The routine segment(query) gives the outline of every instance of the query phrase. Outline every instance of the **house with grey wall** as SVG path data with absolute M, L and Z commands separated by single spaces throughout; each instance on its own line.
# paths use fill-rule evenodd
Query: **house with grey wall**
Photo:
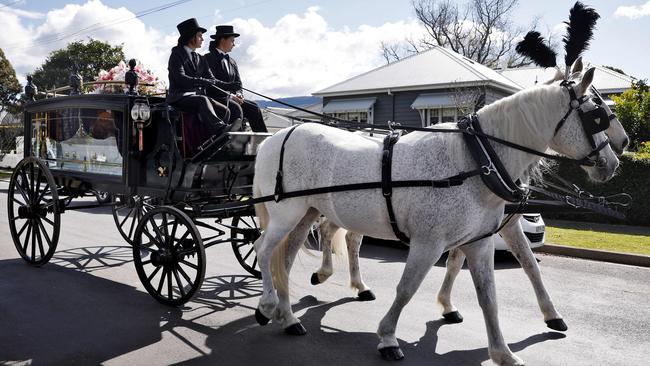
M 378 68 L 313 93 L 323 98 L 322 113 L 347 120 L 385 125 L 389 121 L 412 126 L 428 126 L 436 123 L 456 121 L 461 117 L 497 100 L 510 95 L 520 90 L 548 80 L 553 76 L 555 70 L 533 67 L 499 70 L 491 69 L 443 47 L 435 47 L 427 51 L 422 52 Z M 619 94 L 630 88 L 633 79 L 627 76 L 599 66 L 595 74 L 594 84 L 606 98 L 608 105 L 613 103 L 608 97 L 614 94 Z

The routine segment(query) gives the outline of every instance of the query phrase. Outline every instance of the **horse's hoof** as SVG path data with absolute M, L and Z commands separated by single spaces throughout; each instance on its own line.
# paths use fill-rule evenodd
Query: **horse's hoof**
M 558 318 L 560 319 L 553 319 L 546 321 L 547 326 L 552 329 L 558 331 L 567 331 L 568 328 L 566 324 L 563 320 L 564 319 Z
M 449 313 L 443 314 L 444 319 L 449 323 L 459 323 L 463 322 L 463 317 L 458 311 L 454 311 Z
M 311 284 L 313 285 L 317 285 L 321 283 L 319 280 L 317 273 L 313 273 L 311 277 Z
M 403 359 L 404 358 L 404 354 L 400 348 L 398 347 L 388 347 L 380 349 L 379 350 L 382 358 L 389 361 L 398 361 Z
M 366 290 L 359 293 L 358 294 L 358 300 L 361 301 L 372 301 L 376 299 L 375 295 L 374 294 L 371 290 Z
M 270 320 L 270 319 L 263 315 L 259 309 L 256 309 L 255 314 L 255 318 L 259 325 L 264 326 L 268 324 Z
M 304 326 L 300 323 L 296 323 L 284 329 L 285 333 L 294 336 L 300 336 L 304 335 L 308 332 L 307 331 Z

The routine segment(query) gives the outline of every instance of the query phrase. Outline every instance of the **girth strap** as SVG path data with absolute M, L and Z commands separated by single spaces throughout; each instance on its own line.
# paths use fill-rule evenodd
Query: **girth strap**
M 283 197 L 284 193 L 283 184 L 283 164 L 285 148 L 285 145 L 288 139 L 293 132 L 299 125 L 295 125 L 288 131 L 283 140 L 281 147 L 279 159 L 279 165 L 278 170 L 276 176 L 276 183 L 274 193 L 274 198 L 275 202 L 279 202 Z
M 385 137 L 383 142 L 382 163 L 382 193 L 386 201 L 386 205 L 390 224 L 395 235 L 399 240 L 406 244 L 410 243 L 410 240 L 399 228 L 396 221 L 395 214 L 393 209 L 392 200 L 392 159 L 393 146 L 398 141 L 400 134 L 395 131 L 390 131 L 390 133 Z

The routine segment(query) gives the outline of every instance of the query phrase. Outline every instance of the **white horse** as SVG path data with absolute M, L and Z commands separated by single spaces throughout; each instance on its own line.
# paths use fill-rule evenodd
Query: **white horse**
M 333 274 L 332 257 L 333 249 L 338 255 L 345 252 L 344 245 L 347 249 L 350 281 L 351 287 L 357 290 L 359 301 L 368 301 L 376 299 L 370 288 L 365 283 L 361 275 L 358 257 L 363 236 L 339 228 L 325 217 L 319 224 L 322 255 L 322 265 L 312 274 L 311 283 L 315 285 L 323 283 Z M 553 302 L 542 281 L 540 270 L 521 226 L 520 219 L 522 215 L 516 215 L 501 229 L 500 233 L 508 248 L 519 262 L 522 268 L 528 277 L 532 285 L 545 322 L 549 328 L 560 331 L 567 331 L 567 326 L 559 312 L 555 308 Z M 437 299 L 442 308 L 442 315 L 448 322 L 457 323 L 462 322 L 463 318 L 451 301 L 451 292 L 454 280 L 462 267 L 465 257 L 463 253 L 459 248 L 450 250 L 447 261 L 447 271 Z M 590 91 L 591 98 L 597 98 L 599 103 L 612 118 L 609 127 L 605 132 L 609 139 L 611 147 L 618 155 L 622 154 L 629 143 L 629 138 L 622 125 L 610 108 L 600 100 L 601 96 Z M 582 58 L 578 58 L 572 70 L 573 78 L 578 78 L 583 70 Z M 559 81 L 563 75 L 559 74 L 555 76 Z M 554 79 L 546 83 L 551 83 L 558 80 Z
M 504 202 L 477 179 L 473 177 L 460 186 L 447 189 L 413 188 L 396 189 L 393 194 L 393 204 L 398 226 L 411 240 L 409 253 L 393 304 L 381 322 L 377 332 L 380 339 L 378 348 L 383 357 L 390 359 L 402 359 L 395 332 L 399 314 L 414 294 L 431 267 L 443 252 L 460 246 L 466 256 L 486 323 L 489 354 L 494 363 L 505 365 L 519 365 L 524 364 L 507 346 L 499 329 L 493 268 L 493 243 L 490 237 L 464 244 L 496 229 L 503 217 Z M 263 280 L 263 292 L 255 315 L 259 323 L 264 325 L 271 317 L 292 334 L 303 334 L 307 332 L 289 308 L 288 275 L 296 254 L 306 237 L 312 222 L 322 213 L 338 226 L 360 234 L 392 240 L 397 239 L 390 226 L 384 198 L 379 190 L 374 189 L 305 196 L 256 205 L 256 212 L 265 230 L 255 244 Z M 483 108 L 476 114 L 485 133 L 540 151 L 550 148 L 573 159 L 582 159 L 593 151 L 576 111 L 570 109 L 570 88 L 578 98 L 585 94 L 593 78 L 594 68 L 588 70 L 578 84 L 565 87 L 557 83 L 522 91 Z M 374 141 L 337 129 L 316 124 L 308 124 L 296 128 L 285 146 L 283 185 L 286 192 L 325 186 L 376 181 L 380 179 L 382 146 Z M 414 132 L 402 138 L 394 147 L 392 178 L 396 180 L 409 179 L 438 179 L 477 168 L 461 135 L 453 134 Z M 281 148 L 288 130 L 283 130 L 266 140 L 260 148 L 255 167 L 254 196 L 274 195 Z M 494 144 L 494 148 L 512 179 L 518 179 L 539 160 L 539 156 Z M 595 154 L 599 164 L 583 167 L 594 181 L 606 181 L 614 175 L 619 161 L 608 145 Z M 598 146 L 607 138 L 602 131 L 592 136 Z M 594 103 L 586 99 L 581 108 L 595 108 Z M 437 127 L 453 129 L 456 124 L 443 124 Z M 567 112 L 566 124 L 559 123 Z

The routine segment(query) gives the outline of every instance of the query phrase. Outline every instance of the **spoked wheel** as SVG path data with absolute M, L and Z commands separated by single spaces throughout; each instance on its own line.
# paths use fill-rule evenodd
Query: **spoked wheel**
M 205 274 L 205 252 L 201 237 L 195 225 L 187 215 L 174 207 L 164 206 L 154 208 L 145 214 L 136 228 L 133 247 L 134 261 L 138 275 L 145 288 L 157 301 L 170 306 L 178 306 L 189 301 L 202 284 Z
M 155 198 L 139 196 L 121 196 L 113 196 L 112 214 L 117 228 L 124 239 L 132 246 L 136 228 L 144 215 L 150 210 L 155 207 Z
M 257 218 L 253 216 L 244 216 L 240 217 L 233 217 L 231 227 L 232 248 L 237 259 L 241 266 L 249 273 L 256 278 L 261 279 L 261 275 L 254 246 L 254 243 L 261 234 L 261 230 Z
M 42 265 L 48 262 L 55 252 L 58 241 L 60 226 L 60 219 L 59 202 L 57 188 L 49 168 L 41 161 L 33 157 L 27 157 L 17 164 L 11 177 L 8 193 L 8 216 L 11 235 L 16 248 L 23 259 L 34 265 Z

